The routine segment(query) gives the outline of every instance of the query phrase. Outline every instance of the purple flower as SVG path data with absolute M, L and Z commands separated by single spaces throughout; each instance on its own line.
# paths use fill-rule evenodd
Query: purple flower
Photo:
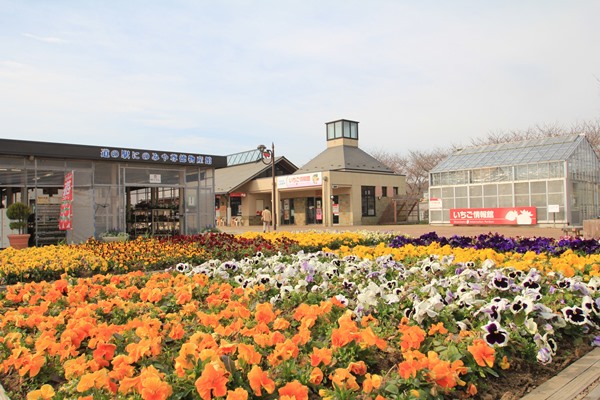
M 504 346 L 508 343 L 508 339 L 509 335 L 507 331 L 500 326 L 498 322 L 493 321 L 482 327 L 487 333 L 483 335 L 485 340 L 490 346 L 497 345 L 501 347 Z
M 592 346 L 600 347 L 600 336 L 596 336 L 592 342 Z

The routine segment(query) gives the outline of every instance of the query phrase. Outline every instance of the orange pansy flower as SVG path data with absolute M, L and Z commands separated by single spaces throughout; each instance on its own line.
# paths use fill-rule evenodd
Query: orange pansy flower
M 270 303 L 262 303 L 256 305 L 255 316 L 255 320 L 259 322 L 269 323 L 275 320 L 276 316 L 273 310 L 273 305 Z
M 437 333 L 444 335 L 448 333 L 448 331 L 444 326 L 443 322 L 439 322 L 436 324 L 431 326 L 428 332 L 428 335 L 432 336 L 436 334 Z
M 52 398 L 55 394 L 55 392 L 51 385 L 45 384 L 40 388 L 40 389 L 32 391 L 27 394 L 27 400 L 47 400 Z
M 363 392 L 366 393 L 371 393 L 373 389 L 378 389 L 381 385 L 382 381 L 382 377 L 380 375 L 367 373 L 365 376 L 365 380 L 363 382 Z
M 367 370 L 367 366 L 363 360 L 356 362 L 352 362 L 348 365 L 347 370 L 356 375 L 363 375 L 365 374 Z
M 141 381 L 142 388 L 140 392 L 141 395 L 144 400 L 166 400 L 172 393 L 172 387 L 166 382 L 162 381 L 160 377 L 155 375 L 153 375 L 146 378 Z
M 195 386 L 200 396 L 204 400 L 211 400 L 213 396 L 218 397 L 224 396 L 227 392 L 226 385 L 228 381 L 228 372 L 220 365 L 211 361 L 205 367 L 200 377 L 195 381 Z
M 229 390 L 227 394 L 226 400 L 247 400 L 248 398 L 248 392 L 242 388 L 237 388 L 233 391 Z
M 288 383 L 282 387 L 278 391 L 280 400 L 308 400 L 308 388 L 300 383 L 299 381 L 295 380 Z
M 486 367 L 484 366 L 492 367 L 495 359 L 495 349 L 489 346 L 483 339 L 478 339 L 473 342 L 474 343 L 466 348 L 473 356 L 478 366 Z
M 320 385 L 324 377 L 324 375 L 322 371 L 319 367 L 315 367 L 311 372 L 309 378 L 309 382 L 314 385 Z
M 329 375 L 329 379 L 332 381 L 333 385 L 339 387 L 337 388 L 342 388 L 352 390 L 357 390 L 360 388 L 357 382 L 355 377 L 346 369 L 342 368 L 337 368 L 333 373 Z
M 251 370 L 247 375 L 250 386 L 256 396 L 262 396 L 262 387 L 270 394 L 274 392 L 275 388 L 275 384 L 273 380 L 269 378 L 268 373 L 264 371 L 258 366 L 254 365 Z
M 311 366 L 315 367 L 322 363 L 326 366 L 330 364 L 332 360 L 332 350 L 328 348 L 324 348 L 320 349 L 316 347 L 313 347 L 313 351 L 311 354 Z
M 242 343 L 237 345 L 238 358 L 244 361 L 249 365 L 259 364 L 263 356 L 255 350 L 254 346 Z

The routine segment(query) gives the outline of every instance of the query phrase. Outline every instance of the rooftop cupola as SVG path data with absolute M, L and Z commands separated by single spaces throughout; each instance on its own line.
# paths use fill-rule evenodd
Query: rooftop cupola
M 327 141 L 327 147 L 329 148 L 339 146 L 347 146 L 358 147 L 358 122 L 342 119 L 326 123 Z

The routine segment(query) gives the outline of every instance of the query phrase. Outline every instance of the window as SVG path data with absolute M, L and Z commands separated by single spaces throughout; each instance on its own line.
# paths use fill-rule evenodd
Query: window
M 393 187 L 393 196 L 398 196 L 399 192 L 399 191 L 398 187 Z
M 389 189 L 386 186 L 382 186 L 382 197 L 388 197 L 387 189 Z
M 375 186 L 361 186 L 362 212 L 362 216 L 375 216 Z

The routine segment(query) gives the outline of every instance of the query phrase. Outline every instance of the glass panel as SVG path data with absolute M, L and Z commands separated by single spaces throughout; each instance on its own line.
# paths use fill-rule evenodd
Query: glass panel
M 343 137 L 346 138 L 350 138 L 350 125 L 349 121 L 343 121 Z
M 529 184 L 528 182 L 525 182 L 521 183 L 515 183 L 514 186 L 514 190 L 515 194 L 529 194 Z
M 482 208 L 483 206 L 483 200 L 481 197 L 477 197 L 473 198 L 474 197 L 470 198 L 470 208 Z
M 94 165 L 94 184 L 118 185 L 118 163 L 111 163 L 95 162 Z
M 506 183 L 502 184 L 499 184 L 498 187 L 498 194 L 501 195 L 512 195 L 513 184 L 511 183 Z
M 540 207 L 541 206 L 546 206 L 547 204 L 546 194 L 532 194 L 531 197 L 531 205 Z
M 562 193 L 564 189 L 564 181 L 562 180 L 553 180 L 547 182 L 548 192 L 549 193 Z
M 330 140 L 335 138 L 335 128 L 334 124 L 328 124 L 327 127 L 327 139 Z
M 515 206 L 529 206 L 529 196 L 527 195 L 515 195 Z
M 442 222 L 442 211 L 440 210 L 430 210 L 429 213 L 430 222 Z
M 515 165 L 516 173 L 516 180 L 527 180 L 528 178 L 528 166 L 526 165 L 517 165 L 516 167 Z
M 342 137 L 342 122 L 340 121 L 334 123 L 335 127 L 335 138 L 338 138 Z
M 180 185 L 180 170 L 156 169 L 154 168 L 150 169 L 126 168 L 125 179 L 126 184 L 131 185 L 147 184 L 168 185 Z
M 353 122 L 352 124 L 351 122 L 350 129 L 351 129 L 350 136 L 353 139 L 358 139 L 358 124 Z
M 475 185 L 469 187 L 469 193 L 471 197 L 476 196 L 481 196 L 483 193 L 483 189 L 481 185 Z
M 498 202 L 497 197 L 493 196 L 495 197 L 484 197 L 484 207 L 498 207 Z
M 553 194 L 548 194 L 548 204 L 552 204 L 557 205 L 564 206 L 564 195 L 562 194 L 555 193 Z
M 498 199 L 498 206 L 501 207 L 511 207 L 513 206 L 512 201 L 513 203 L 513 199 L 512 196 L 499 196 Z
M 441 196 L 441 188 L 431 188 L 429 189 L 430 197 L 435 198 L 440 198 Z
M 469 204 L 468 199 L 469 198 L 463 197 L 459 198 L 456 198 L 455 201 L 455 208 L 469 208 Z
M 541 181 L 539 182 L 530 182 L 531 191 L 532 195 L 534 193 L 539 194 L 543 193 L 544 195 L 546 192 L 546 183 L 545 181 Z
M 483 185 L 484 192 L 484 196 L 488 196 L 497 195 L 497 185 L 493 184 Z
M 468 195 L 467 191 L 468 191 L 466 186 L 458 186 L 456 187 L 455 188 L 455 196 L 458 197 L 467 197 Z

